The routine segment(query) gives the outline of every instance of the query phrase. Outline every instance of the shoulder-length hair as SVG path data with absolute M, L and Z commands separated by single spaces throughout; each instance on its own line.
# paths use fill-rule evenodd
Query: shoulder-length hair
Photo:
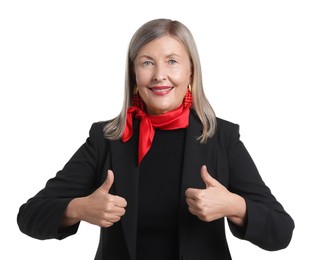
M 166 19 L 156 19 L 148 22 L 143 25 L 136 31 L 131 40 L 128 49 L 125 76 L 125 87 L 123 107 L 119 115 L 115 118 L 107 123 L 104 128 L 104 134 L 107 139 L 114 140 L 121 138 L 126 125 L 126 114 L 128 109 L 131 105 L 131 101 L 133 96 L 133 90 L 136 84 L 136 80 L 134 70 L 134 62 L 141 49 L 147 44 L 160 37 L 168 35 L 175 38 L 183 44 L 190 58 L 192 69 L 192 81 L 191 83 L 193 108 L 196 112 L 202 124 L 202 135 L 198 138 L 201 143 L 205 143 L 209 137 L 213 135 L 216 130 L 216 117 L 214 111 L 204 93 L 203 87 L 201 66 L 198 51 L 193 36 L 187 27 L 178 21 Z

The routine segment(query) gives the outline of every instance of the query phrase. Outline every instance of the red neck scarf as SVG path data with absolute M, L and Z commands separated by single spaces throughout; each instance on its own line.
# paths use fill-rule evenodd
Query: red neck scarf
M 131 137 L 133 133 L 133 115 L 140 120 L 140 133 L 139 137 L 138 158 L 138 164 L 139 166 L 143 158 L 149 150 L 152 144 L 155 132 L 155 128 L 163 130 L 171 130 L 183 128 L 187 127 L 189 122 L 189 118 L 190 108 L 192 104 L 192 96 L 190 91 L 187 92 L 182 104 L 176 109 L 163 114 L 157 115 L 148 115 L 144 110 L 144 104 L 142 100 L 139 95 L 135 95 L 132 101 L 132 105 L 129 108 L 127 112 L 126 126 L 121 139 L 123 142 L 127 142 Z

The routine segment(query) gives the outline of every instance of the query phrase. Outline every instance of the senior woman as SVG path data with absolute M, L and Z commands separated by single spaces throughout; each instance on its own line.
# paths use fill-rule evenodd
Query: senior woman
M 184 259 L 188 260 L 231 259 L 225 235 L 225 218 L 236 237 L 247 240 L 266 250 L 278 250 L 287 247 L 292 237 L 294 222 L 263 181 L 252 159 L 239 138 L 239 125 L 217 118 L 203 90 L 200 61 L 195 42 L 190 31 L 180 22 L 167 19 L 156 19 L 146 23 L 137 30 L 129 44 L 126 74 L 124 103 L 121 113 L 112 120 L 94 123 L 91 127 L 89 137 L 57 175 L 48 181 L 46 187 L 20 207 L 18 221 L 21 231 L 32 237 L 40 239 L 62 239 L 76 233 L 81 220 L 101 227 L 100 239 L 95 259 L 141 260 L 146 259 Z

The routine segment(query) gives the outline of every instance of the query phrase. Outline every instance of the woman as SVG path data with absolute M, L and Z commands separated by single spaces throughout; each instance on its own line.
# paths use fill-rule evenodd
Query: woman
M 57 238 L 62 239 L 77 232 L 81 220 L 101 227 L 100 241 L 95 259 L 206 259 L 231 259 L 225 235 L 224 220 L 226 218 L 232 232 L 236 237 L 247 240 L 266 250 L 277 250 L 287 247 L 292 237 L 294 222 L 263 182 L 251 158 L 240 139 L 238 125 L 217 118 L 204 93 L 199 58 L 194 40 L 189 30 L 181 22 L 164 19 L 151 20 L 139 28 L 131 40 L 128 53 L 124 103 L 121 113 L 113 120 L 92 124 L 89 137 L 65 166 L 39 193 L 21 206 L 18 216 L 18 224 L 22 232 L 39 239 Z

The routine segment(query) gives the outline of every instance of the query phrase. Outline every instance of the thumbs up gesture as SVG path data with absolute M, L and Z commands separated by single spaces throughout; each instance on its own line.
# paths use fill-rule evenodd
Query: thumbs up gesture
M 246 204 L 243 198 L 229 191 L 220 183 L 215 179 L 211 177 L 207 170 L 206 166 L 202 166 L 201 171 L 201 177 L 205 184 L 207 188 L 203 189 L 188 188 L 185 193 L 186 199 L 188 206 L 189 211 L 200 219 L 204 221 L 208 222 L 225 217 L 227 217 L 237 225 L 242 225 L 244 222 L 246 211 Z
M 71 201 L 66 210 L 65 217 L 61 223 L 65 226 L 70 225 L 82 220 L 87 222 L 93 224 L 97 225 L 101 227 L 111 227 L 114 223 L 119 221 L 121 217 L 126 213 L 125 208 L 127 204 L 126 200 L 119 196 L 109 194 L 110 189 L 114 181 L 114 176 L 113 172 L 109 169 L 105 182 L 95 191 L 87 197 L 77 198 Z
M 112 226 L 115 222 L 119 221 L 121 217 L 126 213 L 125 208 L 127 204 L 126 200 L 119 196 L 109 194 L 110 189 L 114 181 L 114 176 L 113 171 L 109 170 L 105 181 L 97 190 L 87 197 L 84 214 L 83 215 L 84 220 L 90 223 L 103 227 L 108 227 Z

